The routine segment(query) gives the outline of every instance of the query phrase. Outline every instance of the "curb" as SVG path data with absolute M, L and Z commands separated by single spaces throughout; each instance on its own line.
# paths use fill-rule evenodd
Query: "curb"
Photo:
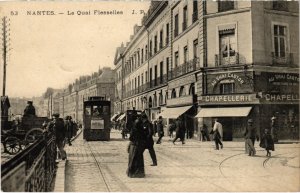
M 54 192 L 65 192 L 65 176 L 67 160 L 60 160 L 57 165 L 55 181 L 54 186 Z M 80 129 L 80 130 L 75 137 L 70 140 L 73 141 L 78 138 L 82 131 L 82 129 Z
M 65 170 L 66 166 L 65 168 L 67 162 L 65 161 L 67 160 L 61 160 L 57 165 L 56 175 L 55 180 L 54 188 L 54 192 L 64 192 L 65 186 Z

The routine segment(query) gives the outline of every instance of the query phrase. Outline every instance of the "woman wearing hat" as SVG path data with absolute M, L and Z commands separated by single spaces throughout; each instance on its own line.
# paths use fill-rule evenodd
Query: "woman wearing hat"
M 265 155 L 270 157 L 271 155 L 271 154 L 270 150 L 274 151 L 275 147 L 274 149 L 274 143 L 271 133 L 270 129 L 265 129 L 265 130 L 260 143 L 260 147 L 265 148 L 267 152 L 267 155 Z

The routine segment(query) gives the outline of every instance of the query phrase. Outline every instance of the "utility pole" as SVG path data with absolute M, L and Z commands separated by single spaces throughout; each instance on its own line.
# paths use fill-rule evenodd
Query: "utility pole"
M 2 96 L 5 96 L 6 92 L 6 73 L 7 59 L 7 55 L 8 41 L 9 33 L 8 20 L 6 16 L 2 18 L 2 34 L 3 40 L 2 38 L 3 46 L 3 77 L 3 89 Z

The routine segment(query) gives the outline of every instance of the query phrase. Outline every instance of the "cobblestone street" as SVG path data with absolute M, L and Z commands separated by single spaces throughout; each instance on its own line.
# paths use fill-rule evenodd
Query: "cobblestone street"
M 66 150 L 68 155 L 68 161 L 59 163 L 60 165 L 65 163 L 65 167 L 58 167 L 58 173 L 63 173 L 64 175 L 57 175 L 56 183 L 65 180 L 64 187 L 56 187 L 55 190 L 78 192 L 88 192 L 92 191 L 103 192 L 111 191 L 114 192 L 138 192 L 142 191 L 161 192 L 171 192 L 178 191 L 182 192 L 197 191 L 270 191 L 300 191 L 299 176 L 300 172 L 299 156 L 300 144 L 276 144 L 271 158 L 266 158 L 266 152 L 255 144 L 258 154 L 254 157 L 250 157 L 245 154 L 243 142 L 224 142 L 224 149 L 218 151 L 214 149 L 213 142 L 202 142 L 194 140 L 187 140 L 185 145 L 177 144 L 173 145 L 169 137 L 164 137 L 161 145 L 155 145 L 155 149 L 158 161 L 158 167 L 149 166 L 153 163 L 147 150 L 144 153 L 146 178 L 128 178 L 126 174 L 128 155 L 126 149 L 128 144 L 128 140 L 122 140 L 121 135 L 118 131 L 112 130 L 111 137 L 111 141 L 99 141 L 87 142 L 82 139 L 82 134 L 74 141 L 72 146 L 66 146 Z M 54 186 L 64 186 L 58 183 Z

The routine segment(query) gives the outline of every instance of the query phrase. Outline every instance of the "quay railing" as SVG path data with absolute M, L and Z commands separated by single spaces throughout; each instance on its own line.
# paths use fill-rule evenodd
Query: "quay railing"
M 43 138 L 36 141 L 21 152 L 13 157 L 9 160 L 1 165 L 1 181 L 2 191 L 7 192 L 47 192 L 51 191 L 56 170 L 55 162 L 57 153 L 55 142 L 55 136 L 51 133 L 45 132 Z

